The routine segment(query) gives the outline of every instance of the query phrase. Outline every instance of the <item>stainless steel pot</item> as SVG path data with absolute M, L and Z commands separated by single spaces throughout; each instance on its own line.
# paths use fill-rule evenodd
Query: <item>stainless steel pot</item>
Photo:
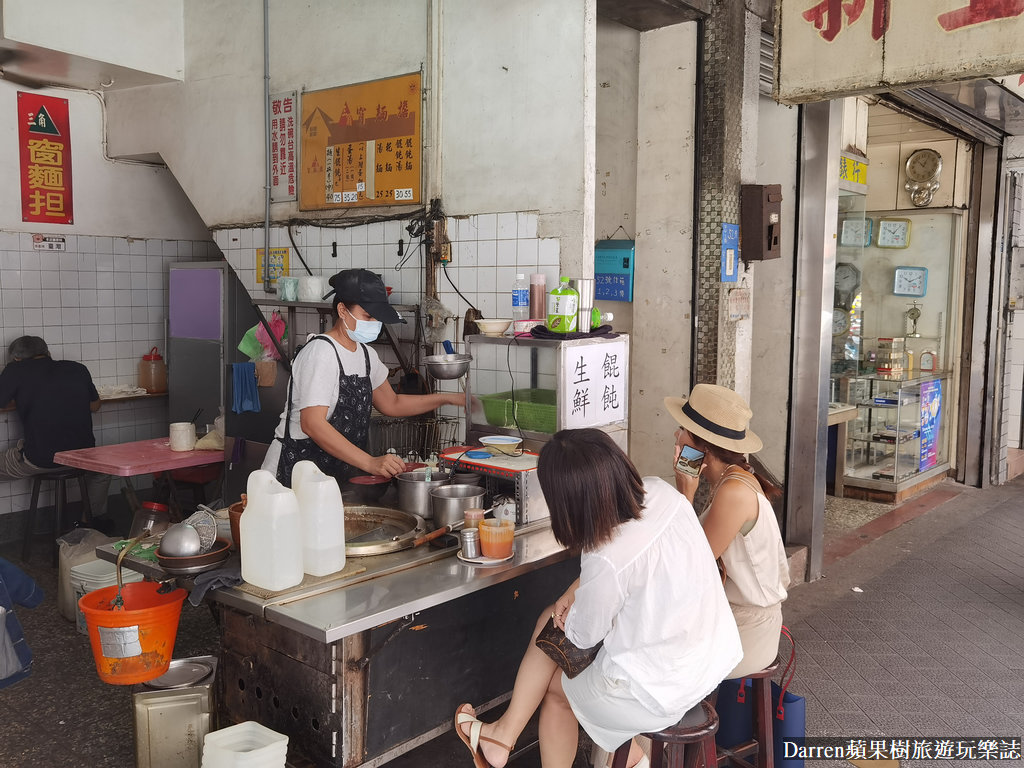
M 431 479 L 427 482 L 425 469 L 401 473 L 396 476 L 398 484 L 398 499 L 399 507 L 404 511 L 428 519 L 432 519 L 432 511 L 430 501 L 430 491 L 448 483 L 450 475 L 446 472 L 436 471 L 431 472 Z
M 464 520 L 464 513 L 466 509 L 483 507 L 484 489 L 475 485 L 446 485 L 434 489 L 430 491 L 433 520 L 437 526 L 444 526 Z

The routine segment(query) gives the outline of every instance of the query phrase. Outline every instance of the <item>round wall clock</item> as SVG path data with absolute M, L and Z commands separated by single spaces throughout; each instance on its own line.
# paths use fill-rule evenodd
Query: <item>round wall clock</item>
M 939 178 L 942 167 L 942 157 L 936 150 L 929 148 L 915 150 L 908 158 L 905 165 L 905 172 L 907 179 L 904 185 L 905 190 L 910 194 L 912 204 L 916 207 L 924 207 L 931 203 L 940 185 Z
M 850 312 L 845 307 L 837 306 L 833 308 L 832 319 L 832 336 L 839 336 L 845 334 L 848 330 L 850 326 Z

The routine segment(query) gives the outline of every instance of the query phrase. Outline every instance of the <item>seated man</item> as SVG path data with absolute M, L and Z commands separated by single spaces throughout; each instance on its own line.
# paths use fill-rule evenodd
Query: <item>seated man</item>
M 79 362 L 52 360 L 45 340 L 36 336 L 23 336 L 13 340 L 8 349 L 9 364 L 0 372 L 0 404 L 13 404 L 21 419 L 24 437 L 13 446 L 0 452 L 0 480 L 21 479 L 59 469 L 52 459 L 56 452 L 95 446 L 91 413 L 100 410 L 100 399 L 87 368 Z M 93 513 L 99 515 L 105 512 L 109 475 L 90 476 L 90 499 Z

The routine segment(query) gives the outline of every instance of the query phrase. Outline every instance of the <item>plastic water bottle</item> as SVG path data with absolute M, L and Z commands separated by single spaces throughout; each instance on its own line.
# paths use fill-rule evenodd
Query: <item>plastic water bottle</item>
M 517 274 L 513 285 L 512 294 L 512 306 L 511 315 L 513 322 L 525 320 L 529 319 L 529 283 L 527 282 L 525 274 Z
M 272 591 L 280 591 L 299 584 L 303 578 L 302 545 L 302 526 L 297 497 L 292 490 L 283 486 L 272 473 L 264 470 L 256 470 L 250 474 L 247 483 L 247 505 L 239 521 L 242 578 L 253 586 Z
M 344 508 L 340 489 L 336 479 L 325 474 L 312 461 L 300 461 L 294 466 L 292 474 L 292 487 L 297 497 L 302 524 L 302 556 L 304 572 L 314 576 L 323 576 L 337 572 L 345 568 Z

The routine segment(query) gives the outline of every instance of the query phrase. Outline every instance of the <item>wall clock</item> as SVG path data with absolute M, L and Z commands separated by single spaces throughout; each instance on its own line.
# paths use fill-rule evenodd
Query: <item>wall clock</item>
M 839 242 L 841 246 L 865 247 L 871 244 L 873 224 L 873 220 L 869 218 L 847 218 L 840 223 Z
M 850 324 L 850 311 L 844 307 L 840 306 L 834 306 L 832 316 L 832 336 L 840 336 L 844 334 L 849 330 Z
M 924 267 L 898 266 L 895 271 L 893 294 L 900 296 L 922 297 L 926 295 L 928 270 Z
M 923 148 L 915 151 L 908 157 L 905 166 L 906 181 L 904 185 L 905 190 L 910 194 L 912 204 L 916 207 L 923 207 L 930 204 L 940 185 L 939 178 L 942 168 L 942 158 L 939 152 L 930 148 Z
M 931 350 L 924 350 L 920 353 L 919 364 L 919 369 L 923 372 L 932 372 L 936 370 L 936 360 L 937 356 L 935 352 Z
M 841 262 L 836 265 L 835 272 L 835 305 L 851 309 L 852 303 L 859 290 L 861 282 L 861 272 L 853 263 Z
M 876 245 L 880 248 L 901 249 L 909 247 L 911 220 L 903 218 L 880 218 L 878 222 L 878 228 L 876 240 Z

